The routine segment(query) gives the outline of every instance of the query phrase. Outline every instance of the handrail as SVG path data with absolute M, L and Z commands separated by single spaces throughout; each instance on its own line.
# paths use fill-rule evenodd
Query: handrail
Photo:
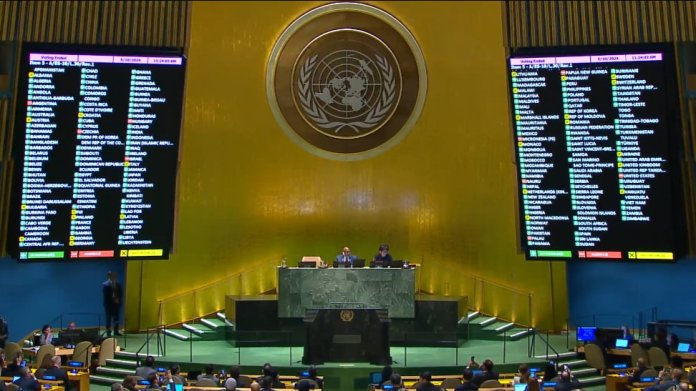
M 259 265 L 264 266 L 268 266 L 268 261 L 261 261 L 251 267 L 242 270 L 234 274 L 229 275 L 212 281 L 186 291 L 175 294 L 158 300 L 161 303 L 167 302 L 177 298 L 185 296 L 197 291 L 216 285 L 231 278 L 239 276 L 246 273 L 251 272 L 258 271 Z M 274 267 L 277 265 L 273 265 Z
M 508 290 L 515 293 L 523 295 L 531 295 L 534 293 L 530 291 L 525 291 L 520 289 L 487 279 L 477 275 L 468 275 L 471 277 L 484 283 Z M 465 273 L 464 276 L 468 276 Z
M 533 328 L 529 328 L 532 331 L 531 336 L 531 345 L 528 337 L 528 357 L 532 357 L 535 352 L 535 341 L 537 334 L 541 340 L 546 344 L 546 352 L 545 356 L 548 361 L 549 355 L 549 349 L 554 353 L 556 358 L 556 363 L 560 358 L 560 353 L 554 349 L 551 345 L 549 341 L 548 334 L 548 330 L 546 338 L 537 330 Z
M 192 321 L 221 310 L 224 306 L 224 295 L 239 294 L 260 294 L 277 288 L 277 282 L 262 281 L 260 285 L 258 279 L 252 281 L 245 284 L 245 277 L 266 272 L 275 277 L 276 263 L 271 261 L 260 261 L 237 273 L 204 284 L 189 290 L 159 300 L 158 319 L 159 324 L 175 324 Z M 181 315 L 180 311 L 182 307 L 189 308 L 188 313 Z M 174 319 L 167 320 L 166 318 L 169 313 L 174 313 Z M 215 295 L 204 294 L 209 290 L 216 290 Z M 218 300 L 209 300 L 213 295 Z M 264 270 L 272 267 L 273 270 Z
M 157 354 L 160 355 L 160 347 L 162 343 L 160 332 L 166 336 L 166 332 L 165 334 L 164 331 L 166 329 L 166 325 L 161 324 L 153 326 L 147 328 L 147 335 L 146 339 L 139 349 L 135 353 L 136 357 L 136 361 L 140 366 L 140 354 L 145 347 L 146 351 L 146 356 L 150 356 L 149 345 L 150 341 L 153 336 L 157 335 Z M 166 338 L 165 343 L 163 347 L 162 355 L 166 355 Z M 156 333 L 150 334 L 150 330 L 156 330 Z

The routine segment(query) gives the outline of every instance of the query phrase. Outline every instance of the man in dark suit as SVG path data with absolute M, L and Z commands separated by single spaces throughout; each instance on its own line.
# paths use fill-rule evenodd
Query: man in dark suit
M 426 371 L 426 372 L 421 373 L 420 377 L 419 382 L 416 388 L 417 391 L 441 391 L 441 388 L 436 386 L 431 382 L 432 376 L 430 372 Z
M 469 368 L 465 368 L 463 372 L 463 384 L 459 385 L 455 387 L 455 391 L 475 391 L 479 388 L 478 387 L 472 383 L 473 375 L 473 371 Z
M 103 302 L 105 310 L 107 335 L 109 338 L 112 334 L 112 321 L 113 324 L 115 335 L 122 335 L 119 331 L 119 316 L 122 300 L 122 293 L 121 284 L 116 281 L 116 273 L 111 271 L 108 274 L 108 279 L 102 284 L 103 296 Z
M 8 334 L 9 334 L 7 321 L 6 321 L 4 317 L 0 317 L 0 348 L 4 349 L 6 340 L 8 339 Z
M 582 388 L 579 382 L 571 373 L 570 370 L 566 369 L 560 374 L 559 379 L 554 387 L 554 391 L 569 391 L 578 389 Z
M 12 383 L 16 385 L 22 390 L 25 391 L 40 391 L 41 387 L 39 383 L 31 372 L 27 367 L 21 367 L 18 372 L 18 374 L 21 377 Z
M 54 376 L 58 380 L 63 382 L 63 386 L 66 390 L 70 390 L 70 383 L 68 375 L 66 370 L 61 367 L 61 356 L 53 356 L 52 360 L 53 366 L 49 368 L 43 373 L 43 377 L 50 376 Z
M 483 372 L 473 377 L 472 382 L 477 388 L 481 386 L 481 384 L 487 380 L 499 380 L 499 374 L 493 371 L 493 362 L 487 358 L 480 367 Z

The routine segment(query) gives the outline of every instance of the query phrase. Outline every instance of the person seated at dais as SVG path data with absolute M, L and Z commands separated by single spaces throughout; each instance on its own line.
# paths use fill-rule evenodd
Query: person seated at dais
M 357 258 L 355 255 L 352 255 L 351 250 L 347 245 L 342 250 L 341 254 L 337 255 L 335 260 L 336 264 L 333 266 L 344 267 L 353 267 Z
M 390 267 L 392 261 L 392 257 L 389 253 L 389 244 L 382 244 L 379 246 L 378 253 L 374 257 L 371 266 L 376 267 Z

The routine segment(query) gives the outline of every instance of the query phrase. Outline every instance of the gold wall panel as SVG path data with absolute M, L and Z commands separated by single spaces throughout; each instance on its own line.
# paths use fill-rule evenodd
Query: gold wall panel
M 186 1 L 62 1 L 0 1 L 0 41 L 22 41 L 145 46 L 184 47 L 186 42 L 187 15 L 190 3 Z
M 659 42 L 686 42 L 696 40 L 696 1 L 535 1 L 504 1 L 506 45 L 510 47 L 528 47 Z
M 422 47 L 429 75 L 427 100 L 420 118 L 403 142 L 375 158 L 352 162 L 327 160 L 308 153 L 291 141 L 276 123 L 267 102 L 265 87 L 266 64 L 275 39 L 292 20 L 321 2 L 199 2 L 192 3 L 184 124 L 175 250 L 169 261 L 142 263 L 129 263 L 128 289 L 141 289 L 141 295 L 128 294 L 126 310 L 130 329 L 156 324 L 158 300 L 204 285 L 258 263 L 277 265 L 284 256 L 292 266 L 304 255 L 318 255 L 330 260 L 347 244 L 361 257 L 372 258 L 381 242 L 389 242 L 394 257 L 422 264 L 419 286 L 423 291 L 452 295 L 472 292 L 472 275 L 496 285 L 486 290 L 481 310 L 510 320 L 526 307 L 531 293 L 534 313 L 531 323 L 542 328 L 561 328 L 566 320 L 565 265 L 525 261 L 518 248 L 514 154 L 508 111 L 502 2 L 370 2 L 396 16 L 410 29 Z M 274 269 L 263 268 L 251 275 L 259 290 L 274 286 Z M 139 295 L 142 305 L 133 302 Z M 560 299 L 552 300 L 553 290 Z

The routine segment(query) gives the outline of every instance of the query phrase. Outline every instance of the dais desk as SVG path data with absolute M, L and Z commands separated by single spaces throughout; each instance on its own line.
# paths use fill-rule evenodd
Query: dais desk
M 283 318 L 303 318 L 308 309 L 327 308 L 338 305 L 355 308 L 360 305 L 366 308 L 387 308 L 389 318 L 413 318 L 415 314 L 415 269 L 367 268 L 278 268 L 278 317 Z

